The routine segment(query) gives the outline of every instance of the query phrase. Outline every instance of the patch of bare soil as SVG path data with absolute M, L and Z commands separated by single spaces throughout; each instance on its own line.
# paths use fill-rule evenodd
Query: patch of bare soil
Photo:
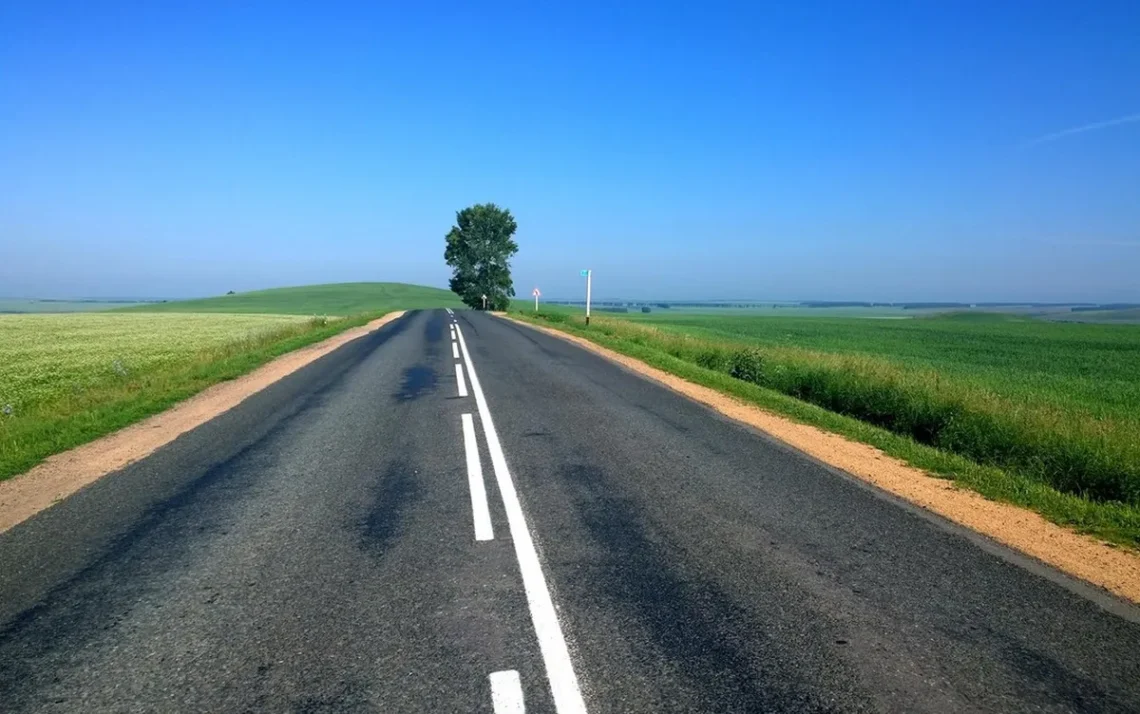
M 958 487 L 948 480 L 935 477 L 875 448 L 772 413 L 704 386 L 695 384 L 579 337 L 550 328 L 513 320 L 518 323 L 574 343 L 655 381 L 728 417 L 766 432 L 801 451 L 894 495 L 1048 564 L 1068 574 L 1098 586 L 1135 603 L 1140 603 L 1140 555 L 1054 524 L 1033 512 L 1013 505 L 988 500 L 978 493 Z
M 159 414 L 76 448 L 52 456 L 30 470 L 0 483 L 0 532 L 4 532 L 103 476 L 145 457 L 176 438 L 239 404 L 248 397 L 343 345 L 376 330 L 403 315 L 403 310 L 387 314 L 362 326 L 347 330 L 325 340 L 285 354 L 242 377 L 215 385 Z

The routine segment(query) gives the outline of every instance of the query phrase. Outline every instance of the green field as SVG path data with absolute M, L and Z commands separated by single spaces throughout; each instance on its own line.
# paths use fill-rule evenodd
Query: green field
M 21 473 L 48 456 L 86 442 L 154 414 L 218 382 L 235 378 L 286 352 L 320 340 L 394 310 L 458 305 L 453 294 L 435 289 L 391 283 L 367 283 L 279 289 L 196 301 L 141 305 L 136 308 L 99 313 L 0 315 L 0 480 Z M 331 319 L 314 315 L 344 315 Z
M 368 312 L 417 309 L 448 306 L 460 307 L 461 303 L 453 292 L 441 289 L 400 283 L 341 283 L 333 284 L 279 288 L 239 293 L 209 298 L 146 304 L 125 309 L 129 311 L 156 312 L 237 313 L 346 316 Z
M 1067 324 L 992 313 L 947 314 L 906 320 L 770 317 L 729 314 L 636 313 L 598 316 L 587 330 L 578 314 L 556 309 L 537 318 L 707 384 L 740 394 L 769 407 L 876 444 L 927 469 L 953 477 L 987 495 L 1033 507 L 1053 519 L 1122 543 L 1140 543 L 1140 329 L 1127 325 Z
M 9 315 L 0 317 L 0 404 L 11 405 L 16 414 L 25 413 L 43 403 L 97 388 L 104 383 L 114 383 L 129 375 L 151 373 L 169 368 L 196 354 L 251 341 L 257 342 L 282 332 L 291 333 L 306 326 L 308 318 L 297 316 L 188 314 L 140 314 L 99 313 L 93 314 Z
M 94 300 L 64 300 L 42 299 L 0 298 L 0 314 L 53 313 L 68 313 L 112 310 L 134 305 L 139 303 L 128 301 Z
M 761 318 L 744 316 L 674 315 L 652 314 L 629 314 L 630 319 L 668 331 L 713 340 L 741 340 L 771 348 L 784 348 L 829 354 L 872 357 L 910 372 L 928 371 L 1029 407 L 1048 404 L 1064 411 L 1119 418 L 1140 417 L 1140 329 L 1124 326 L 1057 323 L 992 313 L 950 314 L 909 320 L 799 319 Z
M 811 306 L 795 303 L 769 303 L 734 306 L 705 306 L 690 304 L 673 304 L 666 308 L 659 304 L 649 303 L 651 319 L 667 319 L 684 315 L 733 316 L 797 318 L 855 318 L 897 320 L 908 320 L 949 314 L 964 315 L 1020 317 L 1054 321 L 1120 324 L 1140 324 L 1140 307 L 1117 307 L 1102 309 L 1085 309 L 1075 305 L 1018 305 L 963 307 L 909 307 L 885 305 L 865 306 Z M 622 314 L 631 317 L 642 316 L 642 303 L 623 303 L 624 307 L 594 304 L 594 312 L 600 315 Z M 542 305 L 543 312 L 583 312 L 584 306 L 547 303 Z M 533 309 L 533 301 L 513 300 L 512 307 L 519 310 Z

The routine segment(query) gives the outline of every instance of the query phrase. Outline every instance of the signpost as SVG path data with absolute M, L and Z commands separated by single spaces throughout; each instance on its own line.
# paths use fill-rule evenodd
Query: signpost
M 486 294 L 482 294 L 481 298 L 482 300 L 482 307 L 484 311 L 486 310 L 487 306 L 487 298 Z
M 535 312 L 539 311 L 538 310 L 538 300 L 541 294 L 538 288 L 536 286 L 532 292 L 535 302 Z
M 592 284 L 592 270 L 588 269 L 580 270 L 580 275 L 586 278 L 586 325 L 589 326 L 590 316 L 591 290 Z

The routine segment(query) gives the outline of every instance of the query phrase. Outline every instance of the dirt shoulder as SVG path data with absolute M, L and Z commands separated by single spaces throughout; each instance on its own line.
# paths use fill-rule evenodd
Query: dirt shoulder
M 0 482 L 0 532 L 4 532 L 100 478 L 148 455 L 178 437 L 237 405 L 250 396 L 317 359 L 349 342 L 372 332 L 403 315 L 403 310 L 387 314 L 362 326 L 347 330 L 325 340 L 283 355 L 242 377 L 215 385 L 165 411 L 111 434 L 65 452 L 54 455 L 25 473 Z
M 1140 555 L 1120 549 L 1089 536 L 1079 534 L 1052 523 L 1035 513 L 1012 505 L 988 500 L 975 492 L 960 488 L 948 480 L 932 476 L 875 448 L 772 413 L 704 386 L 696 384 L 574 335 L 504 316 L 514 322 L 576 344 L 651 379 L 732 419 L 759 429 L 816 458 L 896 496 L 1050 565 L 1068 574 L 1103 588 L 1124 599 L 1140 604 Z

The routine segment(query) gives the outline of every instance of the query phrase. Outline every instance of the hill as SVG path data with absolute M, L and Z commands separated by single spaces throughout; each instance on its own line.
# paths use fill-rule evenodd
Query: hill
M 157 312 L 196 312 L 282 314 L 340 316 L 384 311 L 444 307 L 458 307 L 462 304 L 453 293 L 442 289 L 399 283 L 341 283 L 279 288 L 239 293 L 217 297 L 146 304 L 124 309 L 134 311 Z

